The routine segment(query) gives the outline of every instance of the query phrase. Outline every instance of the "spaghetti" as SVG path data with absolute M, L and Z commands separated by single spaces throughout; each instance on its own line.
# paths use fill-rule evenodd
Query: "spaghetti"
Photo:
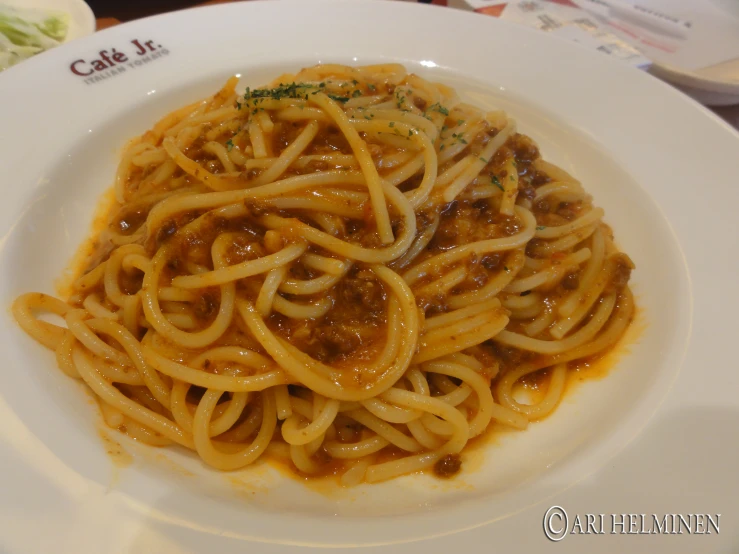
M 58 365 L 67 375 L 83 380 L 99 399 L 105 423 L 140 441 L 156 445 L 177 444 L 196 451 L 205 463 L 220 470 L 241 469 L 266 454 L 290 461 L 301 475 L 339 472 L 345 485 L 376 482 L 432 467 L 443 477 L 458 472 L 464 446 L 494 423 L 520 429 L 553 411 L 561 397 L 570 364 L 600 355 L 617 342 L 633 317 L 633 300 L 627 284 L 634 264 L 614 246 L 612 234 L 578 180 L 540 158 L 536 145 L 502 112 L 486 113 L 461 101 L 452 89 L 408 73 L 399 65 L 355 67 L 321 65 L 283 76 L 267 88 L 236 93 L 236 77 L 212 97 L 172 112 L 127 147 L 115 178 L 116 205 L 86 272 L 76 280 L 68 302 L 38 292 L 19 296 L 12 308 L 18 323 L 32 337 L 55 352 Z M 522 379 L 544 372 L 549 378 L 545 395 L 536 403 L 524 402 L 515 392 Z M 38 315 L 57 315 L 65 322 L 57 326 Z

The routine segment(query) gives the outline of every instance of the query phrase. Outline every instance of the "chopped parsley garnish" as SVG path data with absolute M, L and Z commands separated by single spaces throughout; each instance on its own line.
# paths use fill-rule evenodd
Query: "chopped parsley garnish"
M 331 94 L 328 94 L 328 97 L 335 101 L 343 104 L 344 103 L 348 101 L 349 99 L 348 97 L 344 97 Z
M 408 133 L 408 137 L 411 137 L 413 133 L 413 131 L 409 129 Z
M 510 271 L 508 267 L 506 266 L 504 266 L 504 270 L 507 272 L 508 272 Z
M 226 144 L 228 151 L 231 151 L 234 146 L 234 145 L 231 139 L 230 138 L 227 142 L 226 140 Z
M 486 164 L 490 162 L 485 158 L 483 157 L 478 157 L 480 158 L 478 159 Z
M 537 225 L 536 230 L 542 230 L 546 229 L 546 226 L 538 226 Z
M 444 150 L 445 146 L 446 145 L 442 144 L 439 149 L 440 152 Z
M 515 181 L 515 179 L 513 175 L 510 175 L 509 178 L 510 181 Z
M 448 109 L 443 106 L 439 103 L 437 102 L 428 108 L 428 110 L 435 111 L 437 111 L 442 114 L 446 116 L 450 115 Z
M 442 133 L 446 131 L 447 129 L 448 131 L 448 129 L 447 125 L 442 125 L 441 132 Z
M 389 127 L 393 128 L 395 126 L 395 122 L 391 122 L 393 121 L 389 122 Z
M 465 139 L 460 137 L 458 140 L 460 140 L 458 141 L 464 144 L 468 144 L 468 143 Z
M 358 82 L 355 78 L 353 81 L 352 79 L 352 84 L 356 86 L 357 84 L 358 86 Z
M 502 191 L 504 191 L 504 189 L 499 180 L 497 176 L 493 175 L 491 178 L 492 180 L 492 184 L 494 185 Z
M 358 97 L 362 95 L 362 92 L 358 89 L 352 93 L 352 97 Z
M 318 86 L 320 87 L 318 88 L 325 88 L 326 85 L 325 82 L 321 82 Z
M 251 90 L 248 86 L 243 97 L 247 101 L 254 100 L 256 103 L 268 98 L 275 99 L 290 98 L 303 99 L 307 99 L 308 90 L 314 88 L 314 85 L 302 83 L 293 83 L 287 84 L 283 84 L 271 89 L 259 89 Z
M 376 86 L 373 84 L 368 84 L 367 87 L 370 92 L 372 92 L 376 91 Z
M 241 103 L 237 101 L 236 104 L 238 110 L 240 110 L 242 105 Z
M 399 91 L 395 93 L 395 94 L 397 102 L 397 106 L 400 110 L 402 107 L 406 100 L 406 97 L 400 95 Z
M 459 126 L 462 125 L 465 121 L 466 120 L 460 119 L 457 121 L 457 125 Z

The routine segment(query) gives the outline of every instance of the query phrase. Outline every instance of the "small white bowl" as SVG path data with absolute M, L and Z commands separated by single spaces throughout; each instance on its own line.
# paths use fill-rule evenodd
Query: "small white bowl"
M 653 64 L 649 72 L 661 79 L 668 82 L 703 104 L 711 106 L 725 106 L 739 104 L 739 58 L 693 72 L 686 71 L 663 64 Z

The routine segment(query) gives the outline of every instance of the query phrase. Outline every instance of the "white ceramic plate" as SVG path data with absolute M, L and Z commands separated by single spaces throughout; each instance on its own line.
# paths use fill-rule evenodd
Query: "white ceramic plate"
M 448 485 L 419 475 L 338 493 L 308 487 L 263 464 L 235 474 L 216 473 L 177 448 L 154 450 L 114 437 L 135 462 L 120 469 L 106 453 L 96 408 L 78 385 L 60 373 L 51 354 L 27 338 L 6 315 L 0 321 L 0 344 L 4 361 L 0 381 L 0 552 L 289 552 L 304 546 L 371 546 L 389 552 L 532 552 L 549 546 L 541 525 L 545 510 L 557 503 L 571 515 L 608 513 L 721 513 L 720 534 L 682 536 L 578 535 L 563 540 L 575 552 L 734 551 L 739 543 L 739 379 L 736 368 L 739 250 L 736 215 L 739 204 L 739 134 L 691 100 L 646 74 L 547 35 L 444 8 L 381 2 L 308 2 L 231 4 L 155 17 L 103 31 L 0 74 L 0 172 L 3 190 L 0 205 L 0 299 L 7 307 L 17 293 L 30 290 L 49 290 L 88 231 L 96 201 L 111 184 L 121 146 L 168 111 L 216 90 L 227 76 L 239 72 L 245 85 L 259 85 L 284 71 L 319 62 L 369 63 L 396 60 L 423 75 L 456 86 L 470 102 L 507 109 L 541 146 L 544 156 L 576 174 L 603 207 L 623 249 L 635 259 L 634 285 L 642 315 L 637 338 L 607 377 L 578 386 L 553 416 L 522 433 L 507 433 L 465 462 L 466 472 Z M 104 49 L 111 58 L 114 49 L 129 58 L 113 69 L 89 73 Z
M 82 0 L 2 0 L 1 3 L 18 7 L 45 10 L 49 10 L 65 12 L 69 15 L 69 29 L 64 42 L 68 42 L 86 36 L 95 32 L 96 26 L 95 16 L 89 6 Z

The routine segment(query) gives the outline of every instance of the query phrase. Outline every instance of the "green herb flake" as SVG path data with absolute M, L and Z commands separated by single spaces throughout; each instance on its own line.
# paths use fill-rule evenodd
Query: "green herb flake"
M 241 103 L 237 101 L 236 104 L 238 110 L 241 110 L 242 105 Z
M 376 90 L 376 86 L 373 84 L 368 84 L 367 87 L 370 92 L 375 92 Z
M 346 103 L 349 99 L 348 97 L 344 97 L 331 94 L 329 94 L 328 97 L 337 102 L 342 103 Z
M 359 82 L 355 79 L 351 81 L 354 86 L 358 85 Z
M 439 149 L 440 152 L 444 150 L 445 146 L 446 145 L 442 144 Z
M 230 151 L 231 151 L 234 146 L 234 145 L 231 139 L 227 140 L 229 141 L 226 141 L 227 150 Z
M 356 98 L 357 97 L 361 96 L 362 94 L 361 90 L 357 89 L 352 93 L 352 97 Z
M 437 111 L 442 114 L 448 117 L 449 113 L 448 109 L 443 106 L 439 103 L 437 102 L 429 107 L 427 111 Z
M 393 128 L 395 126 L 395 122 L 391 122 L 393 121 L 389 122 L 389 127 Z
M 510 175 L 509 178 L 510 181 L 515 181 L 515 179 L 513 175 Z
M 537 225 L 536 230 L 540 231 L 546 229 L 546 226 L 538 226 Z
M 460 137 L 459 140 L 462 144 L 468 144 L 467 140 L 464 140 L 466 139 Z
M 411 137 L 413 133 L 412 129 L 411 131 L 410 129 L 408 132 L 408 137 Z
M 497 176 L 493 175 L 491 178 L 492 180 L 492 184 L 498 188 L 502 191 L 504 191 L 504 189 L 499 180 Z
M 321 82 L 318 86 L 320 87 L 318 88 L 325 88 L 326 84 L 325 82 Z
M 490 162 L 485 158 L 483 157 L 478 157 L 480 158 L 478 159 L 486 164 Z
M 506 266 L 504 266 L 504 270 L 507 272 L 508 272 L 510 271 L 508 267 Z
M 310 84 L 293 82 L 288 84 L 281 83 L 279 86 L 269 89 L 259 89 L 251 90 L 248 86 L 243 97 L 247 101 L 253 100 L 255 104 L 262 102 L 267 99 L 274 99 L 278 100 L 284 98 L 307 99 L 308 92 L 316 87 Z
M 465 120 L 461 119 L 460 118 L 457 122 L 457 125 L 460 126 L 463 124 L 464 124 Z

